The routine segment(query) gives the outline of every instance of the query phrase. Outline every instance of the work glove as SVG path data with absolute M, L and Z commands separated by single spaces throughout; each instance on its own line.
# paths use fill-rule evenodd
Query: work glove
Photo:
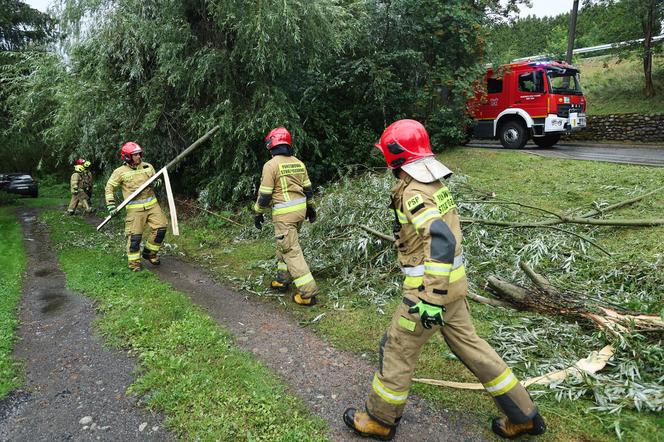
M 445 310 L 444 306 L 434 305 L 420 299 L 420 301 L 409 309 L 407 313 L 413 314 L 417 314 L 420 316 L 420 320 L 425 329 L 430 329 L 434 325 L 444 326 L 443 317 L 443 313 Z
M 254 219 L 254 223 L 255 227 L 259 230 L 262 230 L 262 226 L 264 222 L 264 215 L 261 213 L 257 214 L 255 214 Z
M 114 204 L 110 204 L 106 206 L 106 207 L 109 213 L 109 215 L 114 216 L 117 211 L 116 212 L 116 207 Z
M 312 223 L 316 222 L 317 216 L 315 208 L 311 206 L 307 206 L 305 218 L 311 223 Z
M 156 190 L 157 189 L 159 189 L 162 185 L 162 180 L 160 179 L 156 179 L 150 184 L 150 188 L 151 187 Z
M 77 195 L 79 192 L 79 190 L 73 190 L 71 191 L 72 195 Z

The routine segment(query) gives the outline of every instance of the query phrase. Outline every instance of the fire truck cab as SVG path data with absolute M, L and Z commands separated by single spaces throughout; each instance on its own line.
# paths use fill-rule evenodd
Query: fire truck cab
M 557 143 L 562 134 L 583 129 L 586 125 L 586 102 L 579 83 L 579 70 L 573 66 L 566 63 L 548 60 L 530 61 L 532 60 L 516 62 L 502 66 L 497 69 L 489 68 L 483 79 L 482 89 L 469 104 L 469 111 L 473 119 L 472 136 L 476 138 L 488 138 L 499 139 L 504 148 L 522 149 L 530 137 L 539 147 L 550 147 Z

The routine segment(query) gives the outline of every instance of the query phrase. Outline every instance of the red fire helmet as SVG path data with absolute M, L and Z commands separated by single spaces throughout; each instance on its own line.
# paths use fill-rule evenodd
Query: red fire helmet
M 135 154 L 142 154 L 143 150 L 137 143 L 133 142 L 126 142 L 122 147 L 120 153 L 121 159 L 125 162 L 130 163 L 132 160 L 131 156 Z
M 268 150 L 272 150 L 272 148 L 282 144 L 286 144 L 291 147 L 292 141 L 291 134 L 285 127 L 279 127 L 271 130 L 268 134 L 265 139 L 265 145 Z
M 382 152 L 387 164 L 387 168 L 394 169 L 399 168 L 416 160 L 434 155 L 431 149 L 429 136 L 423 125 L 419 121 L 408 119 L 403 119 L 393 123 L 385 129 L 379 141 L 375 146 Z

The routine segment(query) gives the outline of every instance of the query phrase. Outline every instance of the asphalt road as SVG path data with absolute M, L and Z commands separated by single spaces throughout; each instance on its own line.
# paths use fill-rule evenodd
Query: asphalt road
M 551 148 L 539 148 L 530 141 L 523 150 L 519 151 L 541 156 L 566 159 L 601 161 L 617 163 L 664 167 L 664 145 L 660 146 L 650 145 L 594 144 L 562 142 Z M 499 142 L 491 140 L 471 140 L 467 147 L 509 150 L 515 149 L 504 149 Z

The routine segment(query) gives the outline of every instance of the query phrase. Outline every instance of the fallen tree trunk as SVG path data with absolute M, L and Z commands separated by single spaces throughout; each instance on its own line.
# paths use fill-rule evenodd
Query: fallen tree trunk
M 626 332 L 633 331 L 664 331 L 664 322 L 658 315 L 649 315 L 636 313 L 603 304 L 596 300 L 589 300 L 581 294 L 562 291 L 555 287 L 544 277 L 538 274 L 524 262 L 520 262 L 520 267 L 533 283 L 534 287 L 528 289 L 494 276 L 488 278 L 487 283 L 488 289 L 504 302 L 519 310 L 530 311 L 552 315 L 561 315 L 569 317 L 575 320 L 584 320 L 591 323 L 617 337 Z

